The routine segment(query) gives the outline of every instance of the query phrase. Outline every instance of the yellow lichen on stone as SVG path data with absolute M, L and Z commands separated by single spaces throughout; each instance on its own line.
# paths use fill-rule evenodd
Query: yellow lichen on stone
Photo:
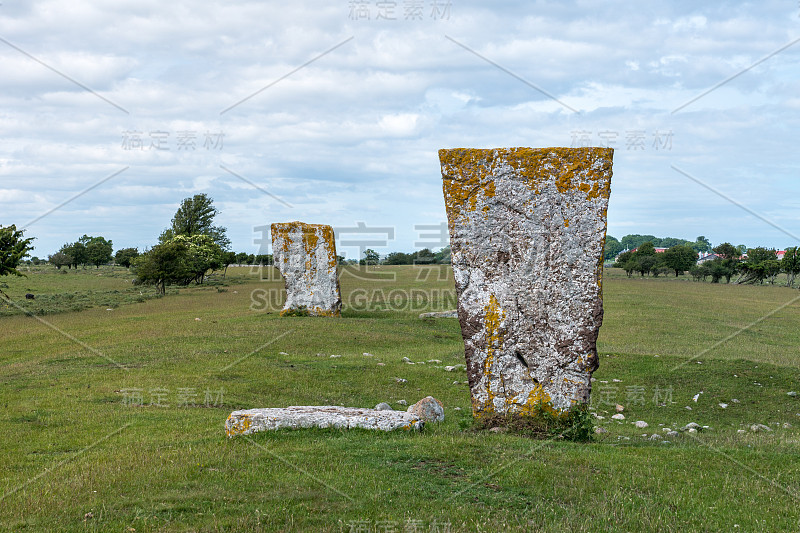
M 486 345 L 486 358 L 483 364 L 483 376 L 487 398 L 484 405 L 473 405 L 473 414 L 477 416 L 494 412 L 494 401 L 496 394 L 491 387 L 493 375 L 492 367 L 498 352 L 501 350 L 503 342 L 503 334 L 501 330 L 505 318 L 505 314 L 494 295 L 491 295 L 489 302 L 485 307 L 485 321 L 486 335 L 485 339 Z
M 250 415 L 239 415 L 234 418 L 233 415 L 229 415 L 226 425 L 227 429 L 226 433 L 228 437 L 231 437 L 243 434 L 252 426 L 252 420 Z

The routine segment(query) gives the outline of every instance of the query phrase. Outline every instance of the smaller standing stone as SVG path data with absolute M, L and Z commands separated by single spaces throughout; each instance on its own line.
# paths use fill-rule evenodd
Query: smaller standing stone
M 618 413 L 614 415 L 610 418 L 617 420 L 624 420 L 625 418 L 624 414 Z
M 389 404 L 385 402 L 381 402 L 375 406 L 375 410 L 392 410 L 392 408 Z
M 287 297 L 281 314 L 305 310 L 312 316 L 340 317 L 342 304 L 337 269 L 337 260 L 333 228 L 328 225 L 308 224 L 296 221 L 287 223 L 273 223 L 271 227 L 274 262 L 284 277 Z
M 636 427 L 640 429 L 646 428 L 650 425 L 647 422 L 639 420 L 634 423 Z

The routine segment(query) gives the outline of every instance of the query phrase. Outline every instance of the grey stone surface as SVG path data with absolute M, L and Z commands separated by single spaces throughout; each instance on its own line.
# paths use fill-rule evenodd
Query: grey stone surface
M 511 412 L 530 415 L 538 404 L 560 411 L 590 398 L 591 374 L 597 367 L 596 338 L 602 321 L 601 278 L 613 150 L 602 148 L 510 148 L 439 150 L 458 302 L 458 314 L 463 336 L 474 415 Z
M 359 428 L 389 431 L 400 429 L 409 430 L 421 430 L 425 423 L 443 420 L 444 414 L 439 401 L 429 396 L 412 405 L 406 412 L 387 409 L 368 409 L 337 406 L 292 406 L 284 408 L 267 408 L 233 411 L 225 422 L 226 433 L 228 437 L 251 434 L 256 432 L 281 429 L 322 428 L 331 428 L 346 429 Z M 379 403 L 379 407 L 388 405 Z
M 441 402 L 431 396 L 428 396 L 408 408 L 407 412 L 425 421 L 439 422 L 444 420 L 444 409 Z
M 339 285 L 334 234 L 333 229 L 327 225 L 308 224 L 298 221 L 286 223 L 272 223 L 271 230 L 274 262 L 284 278 L 287 296 L 281 315 L 304 307 L 311 316 L 340 316 L 342 304 Z

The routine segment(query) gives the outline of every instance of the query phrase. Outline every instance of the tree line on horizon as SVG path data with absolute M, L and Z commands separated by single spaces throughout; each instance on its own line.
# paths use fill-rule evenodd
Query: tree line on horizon
M 655 277 L 674 271 L 676 277 L 688 271 L 695 281 L 704 281 L 710 277 L 712 283 L 719 283 L 723 278 L 728 284 L 735 275 L 734 284 L 745 283 L 753 284 L 766 282 L 773 284 L 780 273 L 787 274 L 787 285 L 793 287 L 796 277 L 800 272 L 800 247 L 788 247 L 782 259 L 778 259 L 776 250 L 772 248 L 759 247 L 744 249 L 726 242 L 712 248 L 713 258 L 698 264 L 698 252 L 688 244 L 680 244 L 670 247 L 662 253 L 656 253 L 655 246 L 650 241 L 638 245 L 635 251 L 629 250 L 618 255 L 613 267 L 622 268 L 630 278 L 636 271 L 640 276 L 651 275 Z

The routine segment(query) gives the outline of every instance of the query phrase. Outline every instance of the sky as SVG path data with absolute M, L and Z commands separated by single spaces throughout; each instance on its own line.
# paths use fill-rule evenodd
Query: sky
M 751 2 L 564 2 L 435 0 L 280 2 L 2 0 L 0 16 L 0 225 L 15 224 L 36 239 L 33 255 L 44 257 L 85 234 L 112 239 L 115 248 L 153 246 L 184 198 L 205 192 L 213 199 L 236 252 L 269 253 L 267 225 L 292 220 L 333 225 L 339 252 L 353 259 L 367 246 L 383 253 L 445 247 L 447 240 L 438 149 L 453 148 L 609 146 L 615 148 L 608 235 L 649 234 L 777 248 L 800 245 L 800 149 L 800 4 L 798 0 Z

